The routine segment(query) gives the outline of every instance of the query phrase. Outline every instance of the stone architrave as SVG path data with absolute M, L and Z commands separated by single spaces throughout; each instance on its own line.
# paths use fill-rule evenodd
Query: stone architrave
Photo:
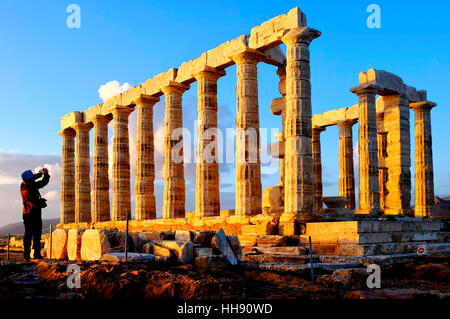
M 220 76 L 225 75 L 225 71 L 221 71 L 210 68 L 206 69 L 194 75 L 198 83 L 198 126 L 197 131 L 196 158 L 197 162 L 196 169 L 195 217 L 220 216 L 219 171 L 219 164 L 217 156 L 218 149 L 217 140 L 217 82 Z
M 80 223 L 91 222 L 91 195 L 90 172 L 90 149 L 89 132 L 93 125 L 86 123 L 76 123 L 73 128 L 75 129 L 77 137 L 76 146 L 76 163 L 75 186 L 75 222 Z
M 348 201 L 345 208 L 355 209 L 355 185 L 354 174 L 353 151 L 353 143 L 352 126 L 358 121 L 354 120 L 344 120 L 338 122 L 337 125 L 339 129 L 339 159 L 338 163 L 339 171 L 339 196 L 345 197 Z
M 93 186 L 92 195 L 93 199 L 92 216 L 92 222 L 102 222 L 110 220 L 109 176 L 108 173 L 109 168 L 108 155 L 108 124 L 111 120 L 109 116 L 97 115 L 92 119 L 94 126 L 94 147 L 93 170 Z
M 236 93 L 237 103 L 236 126 L 236 189 L 235 193 L 236 207 L 236 216 L 242 216 L 256 215 L 261 213 L 262 193 L 260 163 L 260 147 L 259 118 L 258 92 L 257 71 L 257 64 L 262 57 L 259 53 L 251 51 L 247 51 L 232 57 L 237 67 L 237 80 Z
M 359 96 L 359 138 L 358 142 L 359 152 L 359 208 L 357 213 L 362 214 L 367 214 L 378 215 L 382 213 L 380 209 L 380 201 L 378 167 L 377 125 L 376 120 L 376 105 L 375 96 L 379 90 L 378 86 L 371 84 L 365 84 L 351 89 L 351 92 Z
M 156 202 L 154 192 L 155 166 L 154 157 L 154 143 L 153 120 L 153 106 L 160 100 L 158 97 L 142 95 L 134 101 L 138 109 L 137 120 L 136 149 L 136 166 L 135 199 L 136 207 L 135 214 L 135 220 L 156 219 Z
M 164 163 L 164 173 L 163 219 L 185 217 L 185 189 L 183 149 L 183 139 L 182 130 L 183 126 L 182 119 L 182 94 L 189 89 L 189 85 L 173 82 L 161 89 L 165 97 L 165 140 Z
M 312 130 L 312 152 L 314 172 L 314 211 L 319 212 L 323 205 L 322 202 L 322 195 L 323 191 L 322 182 L 322 172 L 321 157 L 320 134 L 321 132 L 325 131 L 326 127 L 314 127 Z
M 284 212 L 279 222 L 291 222 L 303 214 L 312 212 L 314 208 L 314 192 L 312 148 L 312 123 L 310 71 L 309 44 L 322 33 L 314 29 L 303 27 L 292 29 L 280 39 L 287 45 L 286 86 L 286 116 L 284 132 L 285 144 L 285 169 L 284 173 L 285 179 L 284 187 L 285 189 Z
M 134 108 L 117 105 L 112 111 L 114 122 L 113 149 L 113 168 L 112 166 L 113 190 L 112 221 L 117 221 L 126 220 L 127 214 L 131 214 L 130 175 L 130 164 L 129 141 L 128 118 Z
M 430 217 L 433 215 L 434 205 L 434 192 L 432 146 L 431 123 L 431 109 L 437 104 L 429 101 L 425 101 L 423 102 L 411 103 L 410 105 L 415 113 L 415 141 L 416 145 L 415 152 L 415 217 L 423 218 L 424 217 Z
M 410 143 L 409 101 L 404 97 L 399 95 L 382 96 L 384 107 L 384 121 L 383 119 L 384 128 L 387 133 L 385 165 L 387 169 L 386 195 L 384 199 L 385 213 L 389 214 L 410 215 L 411 187 L 411 175 L 410 168 L 411 164 L 410 153 L 411 148 Z
M 75 222 L 75 141 L 76 131 L 70 128 L 68 128 L 58 133 L 63 137 L 62 150 L 62 164 L 61 187 L 61 197 L 60 220 L 60 224 L 67 224 Z

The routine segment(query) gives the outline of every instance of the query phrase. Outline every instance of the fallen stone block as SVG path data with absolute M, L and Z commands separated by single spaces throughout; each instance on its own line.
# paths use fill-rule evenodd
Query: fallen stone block
M 273 247 L 278 246 L 285 246 L 287 243 L 287 237 L 283 236 L 275 235 L 263 235 L 261 236 L 256 236 L 256 240 L 257 246 Z
M 215 239 L 218 247 L 221 252 L 228 260 L 232 265 L 236 265 L 237 261 L 236 257 L 227 240 L 227 238 L 223 230 L 224 229 L 220 229 L 218 233 L 215 235 Z
M 229 264 L 229 262 L 224 256 L 220 255 L 213 255 L 211 256 L 204 256 L 196 257 L 195 260 L 195 266 L 200 268 L 204 268 L 221 269 L 227 267 Z
M 244 246 L 242 253 L 244 254 L 255 253 L 259 253 L 275 255 L 297 256 L 302 256 L 307 254 L 307 249 L 304 247 L 297 246 L 291 247 L 262 247 L 258 246 L 254 247 L 249 246 L 245 247 Z
M 160 239 L 163 240 L 174 240 L 175 238 L 175 232 L 173 231 L 164 231 L 160 232 Z
M 241 232 L 242 234 L 253 235 L 260 235 L 275 234 L 277 230 L 277 226 L 275 224 L 269 223 L 268 224 L 248 225 L 242 225 L 241 228 Z
M 110 243 L 111 247 L 111 251 L 118 252 L 124 252 L 125 250 L 125 240 L 126 232 L 124 231 L 120 231 L 116 229 L 112 229 L 107 233 Z M 130 232 L 128 235 L 127 246 L 127 251 L 130 252 L 136 252 L 133 237 Z
M 50 252 L 50 245 L 49 245 L 47 253 L 47 255 L 53 259 L 65 259 L 67 256 L 67 244 L 68 230 L 66 229 L 56 229 L 56 230 L 52 232 L 52 234 L 51 255 Z
M 241 246 L 255 246 L 257 242 L 257 235 L 238 235 L 238 238 Z
M 107 231 L 103 230 L 95 229 L 89 229 L 84 232 L 82 236 L 81 249 L 81 260 L 92 261 L 99 260 L 101 256 L 109 252 L 110 252 L 111 247 L 110 243 L 108 239 L 108 235 Z
M 212 248 L 206 247 L 197 247 L 199 248 L 194 248 L 194 255 L 197 257 L 207 256 L 211 256 L 213 255 L 213 251 Z
M 240 242 L 237 235 L 228 235 L 226 237 L 231 249 L 236 257 L 236 258 L 240 259 L 240 258 L 242 255 L 242 248 L 240 244 Z
M 136 232 L 132 232 L 129 234 L 133 241 L 133 245 L 136 251 L 138 252 L 142 252 L 143 250 L 143 246 L 147 243 L 153 240 L 159 240 L 160 236 L 158 231 L 150 230 L 148 231 Z
M 165 240 L 160 240 L 158 241 L 154 241 L 155 244 L 169 249 L 173 251 L 177 258 L 179 262 L 184 263 L 182 264 L 187 264 L 192 262 L 194 257 L 193 255 L 194 245 L 192 242 L 175 241 Z
M 214 236 L 215 236 L 215 232 L 213 231 L 191 231 L 191 234 L 193 243 L 201 245 L 203 247 L 207 247 L 211 245 L 211 241 Z
M 192 240 L 191 236 L 191 232 L 187 230 L 176 230 L 175 233 L 175 240 L 178 241 L 190 241 Z
M 81 260 L 81 246 L 82 236 L 84 232 L 84 229 L 70 229 L 68 232 L 67 249 L 67 253 L 69 261 L 70 260 Z
M 126 261 L 129 262 L 133 262 L 150 263 L 156 261 L 156 257 L 154 255 L 150 254 L 129 253 L 127 254 L 127 258 L 125 261 L 125 253 L 121 252 L 110 252 L 112 253 L 108 253 L 101 256 L 100 261 L 117 262 L 122 262 Z

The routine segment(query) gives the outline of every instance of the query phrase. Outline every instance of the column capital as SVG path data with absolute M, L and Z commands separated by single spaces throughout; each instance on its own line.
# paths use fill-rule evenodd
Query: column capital
M 149 107 L 153 106 L 158 102 L 160 101 L 160 98 L 152 95 L 141 94 L 140 96 L 133 100 L 133 102 L 136 106 L 141 107 L 145 107 L 149 106 Z
M 93 126 L 93 124 L 91 123 L 80 122 L 75 124 L 72 127 L 77 133 L 81 131 L 89 131 Z
M 413 111 L 424 110 L 430 110 L 437 105 L 436 103 L 429 101 L 423 101 L 419 102 L 416 102 L 410 103 L 410 107 Z
M 63 137 L 75 137 L 76 135 L 76 131 L 72 128 L 67 128 L 63 130 L 62 129 L 59 133 L 58 131 L 58 135 L 62 136 Z
M 202 78 L 208 78 L 212 79 L 216 81 L 221 77 L 225 75 L 226 75 L 226 71 L 215 68 L 209 66 L 205 66 L 202 70 L 193 74 L 193 75 L 197 81 Z
M 115 116 L 119 114 L 122 115 L 127 115 L 131 114 L 134 110 L 134 108 L 133 106 L 129 106 L 117 105 L 113 108 L 112 107 L 111 113 Z
M 317 133 L 319 134 L 327 129 L 326 128 L 325 126 L 315 126 L 313 128 L 312 127 L 313 133 Z
M 360 85 L 352 88 L 351 87 L 350 92 L 356 94 L 357 96 L 361 96 L 373 94 L 377 94 L 381 89 L 379 86 L 372 83 L 367 83 Z
M 236 54 L 229 57 L 232 60 L 238 65 L 245 63 L 251 63 L 256 65 L 259 62 L 265 59 L 265 58 L 264 54 L 260 51 L 254 49 L 246 48 L 245 51 Z
M 161 89 L 161 90 L 165 96 L 171 93 L 177 93 L 181 95 L 190 88 L 190 85 L 185 84 L 173 81 L 170 81 L 169 85 L 166 86 Z
M 105 115 L 97 114 L 94 116 L 93 116 L 91 120 L 95 127 L 96 124 L 97 126 L 97 123 L 109 123 L 112 119 L 113 118 L 109 115 Z
M 300 28 L 296 28 L 292 29 L 285 34 L 285 35 L 281 37 L 281 41 L 287 45 L 292 44 L 298 43 L 305 44 L 309 46 L 312 41 L 317 38 L 321 36 L 321 32 L 315 29 L 307 27 L 302 27 Z
M 337 121 L 336 125 L 339 127 L 351 127 L 358 122 L 357 119 L 345 119 L 343 120 Z

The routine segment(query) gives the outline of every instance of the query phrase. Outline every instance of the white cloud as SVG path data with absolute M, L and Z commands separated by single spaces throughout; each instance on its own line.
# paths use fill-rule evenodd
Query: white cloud
M 58 193 L 57 191 L 48 191 L 43 197 L 49 201 L 54 201 L 59 200 Z
M 98 90 L 100 98 L 104 101 L 116 95 L 124 92 L 133 87 L 127 82 L 121 85 L 118 81 L 114 80 L 100 86 L 99 90 Z
M 22 180 L 20 178 L 11 176 L 1 175 L 0 176 L 0 185 L 16 185 L 20 184 Z

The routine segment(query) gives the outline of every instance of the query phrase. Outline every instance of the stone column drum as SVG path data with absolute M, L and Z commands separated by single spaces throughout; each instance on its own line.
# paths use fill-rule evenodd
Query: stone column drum
M 102 222 L 110 220 L 109 176 L 108 173 L 109 168 L 108 155 L 108 124 L 111 119 L 109 116 L 97 115 L 92 120 L 94 127 L 94 147 L 93 170 L 93 185 L 92 194 L 93 198 L 92 217 L 92 222 Z
M 353 151 L 353 145 L 352 126 L 358 121 L 354 120 L 345 120 L 337 122 L 337 125 L 339 129 L 339 158 L 338 162 L 339 172 L 339 196 L 346 197 L 348 201 L 345 207 L 347 208 L 354 209 L 355 207 L 355 185 L 354 174 Z
M 76 148 L 76 163 L 75 186 L 75 222 L 78 223 L 91 222 L 91 195 L 90 172 L 90 149 L 89 132 L 93 125 L 86 123 L 76 123 L 73 128 L 75 129 L 77 137 Z
M 218 150 L 217 139 L 217 82 L 220 76 L 225 75 L 225 71 L 219 71 L 212 68 L 209 68 L 194 75 L 198 83 L 198 121 L 196 151 L 197 151 L 196 158 L 197 162 L 196 169 L 195 215 L 197 217 L 216 216 L 220 216 L 219 173 L 219 165 L 217 155 Z
M 319 212 L 323 205 L 322 200 L 323 189 L 322 182 L 322 172 L 321 157 L 320 134 L 321 132 L 325 131 L 326 127 L 314 127 L 312 130 L 312 152 L 314 171 L 314 212 Z
M 411 164 L 410 153 L 411 148 L 410 143 L 409 101 L 404 97 L 399 95 L 382 96 L 384 104 L 384 128 L 387 133 L 385 166 L 388 170 L 388 175 L 386 185 L 385 210 L 385 214 L 392 214 L 409 215 L 411 210 L 410 208 L 411 194 L 411 175 L 410 168 Z
M 134 101 L 137 107 L 137 123 L 136 146 L 136 178 L 134 190 L 135 192 L 135 220 L 156 219 L 156 203 L 154 191 L 155 168 L 154 157 L 154 143 L 153 120 L 153 107 L 160 99 L 157 97 L 143 95 Z
M 281 40 L 287 45 L 286 88 L 286 116 L 284 133 L 285 143 L 285 194 L 284 207 L 285 211 L 281 217 L 280 222 L 289 222 L 305 213 L 313 212 L 314 204 L 313 166 L 311 136 L 312 138 L 312 123 L 310 71 L 309 54 L 309 46 L 312 40 L 320 36 L 320 32 L 310 28 L 304 27 L 290 30 Z
M 61 187 L 61 196 L 60 219 L 60 224 L 66 224 L 75 222 L 75 141 L 76 131 L 70 128 L 68 128 L 58 133 L 63 137 L 62 150 L 62 164 Z
M 112 111 L 114 122 L 113 149 L 113 165 L 112 169 L 113 185 L 113 195 L 112 218 L 113 221 L 119 221 L 126 220 L 127 214 L 131 214 L 130 183 L 130 162 L 129 143 L 128 118 L 134 108 L 122 106 L 116 106 Z
M 182 148 L 183 138 L 181 131 L 172 136 L 175 130 L 181 130 L 183 126 L 182 121 L 182 95 L 190 86 L 172 81 L 171 85 L 165 87 L 161 90 L 165 96 L 165 141 L 164 164 L 164 176 L 163 219 L 185 217 L 185 191 L 184 164 Z M 180 151 L 174 148 L 175 145 L 181 146 Z
M 433 169 L 432 146 L 431 123 L 431 118 L 430 111 L 437 104 L 427 101 L 409 104 L 415 113 L 415 141 L 416 145 L 415 152 L 415 217 L 423 218 L 432 216 L 434 207 L 434 194 Z
M 236 91 L 237 103 L 236 126 L 236 190 L 235 194 L 236 202 L 236 216 L 244 216 L 260 214 L 262 209 L 262 192 L 260 166 L 260 149 L 258 92 L 257 73 L 257 64 L 262 56 L 258 54 L 248 51 L 233 57 L 237 67 L 237 87 Z
M 377 127 L 376 120 L 376 105 L 375 96 L 380 88 L 372 84 L 367 84 L 351 89 L 351 92 L 359 96 L 359 141 L 358 145 L 359 149 L 359 208 L 357 213 L 362 214 L 369 214 L 378 215 L 382 213 L 380 209 L 378 165 Z

